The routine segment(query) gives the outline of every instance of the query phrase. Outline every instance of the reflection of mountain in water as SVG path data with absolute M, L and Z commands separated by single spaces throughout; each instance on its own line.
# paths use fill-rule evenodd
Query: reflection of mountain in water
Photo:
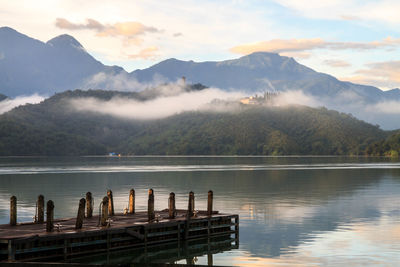
M 9 203 L 10 194 L 17 195 L 19 205 L 25 206 L 27 219 L 33 216 L 36 196 L 41 193 L 45 195 L 46 200 L 51 199 L 55 201 L 56 217 L 75 216 L 79 200 L 88 190 L 94 194 L 96 207 L 108 187 L 114 191 L 116 211 L 121 211 L 127 205 L 129 188 L 135 188 L 137 199 L 137 209 L 145 210 L 147 206 L 147 188 L 155 188 L 156 209 L 166 208 L 168 196 L 171 191 L 176 193 L 177 208 L 187 208 L 187 193 L 192 189 L 196 195 L 196 209 L 205 209 L 208 189 L 214 190 L 215 202 L 215 209 L 225 212 L 240 214 L 241 222 L 240 228 L 241 248 L 255 256 L 277 256 L 290 252 L 290 250 L 306 241 L 310 241 L 315 234 L 325 231 L 334 231 L 339 227 L 355 221 L 377 220 L 385 213 L 385 209 L 399 210 L 394 199 L 400 192 L 400 169 L 378 169 L 383 166 L 376 163 L 376 169 L 322 169 L 247 171 L 187 171 L 161 172 L 69 173 L 57 174 L 1 175 L 0 191 L 2 196 L 0 203 L 0 223 L 7 223 Z M 66 168 L 73 166 L 107 166 L 111 169 L 116 166 L 148 165 L 155 166 L 161 169 L 166 166 L 191 165 L 214 165 L 226 166 L 230 165 L 317 164 L 324 162 L 328 164 L 353 163 L 368 163 L 382 161 L 385 159 L 348 158 L 172 158 L 123 158 L 119 159 L 97 158 L 47 159 L 40 163 L 32 161 L 13 165 L 62 166 Z M 11 159 L 3 168 L 13 163 Z M 19 214 L 23 216 L 23 210 L 19 209 Z

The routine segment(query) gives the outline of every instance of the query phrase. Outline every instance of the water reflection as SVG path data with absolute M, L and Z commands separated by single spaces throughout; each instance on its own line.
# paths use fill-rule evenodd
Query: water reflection
M 186 208 L 189 190 L 196 192 L 196 209 L 206 209 L 207 190 L 213 189 L 215 199 L 215 210 L 240 214 L 240 249 L 213 256 L 213 263 L 218 265 L 313 264 L 311 263 L 334 265 L 348 263 L 361 264 L 366 261 L 389 264 L 397 262 L 399 249 L 400 195 L 400 162 L 381 158 L 315 158 L 291 157 L 287 158 L 239 157 L 204 157 L 200 158 L 164 157 L 128 158 L 58 158 L 0 159 L 0 223 L 8 223 L 9 196 L 17 195 L 19 221 L 31 221 L 35 211 L 35 200 L 39 194 L 44 194 L 46 199 L 52 199 L 55 203 L 56 217 L 75 216 L 79 200 L 88 190 L 94 194 L 96 206 L 109 187 L 113 190 L 116 210 L 121 211 L 127 206 L 129 189 L 135 187 L 137 199 L 137 209 L 145 210 L 147 206 L 147 188 L 155 189 L 155 209 L 165 209 L 170 191 L 176 192 L 177 208 Z

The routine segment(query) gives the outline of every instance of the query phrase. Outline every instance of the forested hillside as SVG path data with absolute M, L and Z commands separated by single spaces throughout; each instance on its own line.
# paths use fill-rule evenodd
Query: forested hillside
M 144 101 L 156 96 L 150 93 L 126 93 L 111 91 L 92 90 L 86 91 L 75 90 L 55 95 L 39 104 L 22 106 L 0 116 L 0 156 L 17 155 L 102 155 L 112 151 L 128 155 L 291 155 L 296 154 L 309 155 L 350 155 L 365 154 L 365 149 L 375 142 L 382 140 L 387 137 L 387 133 L 375 126 L 356 119 L 350 115 L 322 108 L 313 108 L 302 106 L 288 106 L 284 107 L 237 105 L 236 109 L 230 112 L 199 111 L 182 113 L 162 119 L 152 120 L 139 120 L 123 119 L 91 112 L 78 112 L 69 105 L 69 99 L 94 97 L 107 101 L 116 96 Z M 188 90 L 202 90 L 204 87 L 198 85 Z

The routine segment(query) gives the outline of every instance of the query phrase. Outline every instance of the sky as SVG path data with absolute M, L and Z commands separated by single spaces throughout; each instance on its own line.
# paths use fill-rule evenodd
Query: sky
M 394 0 L 235 0 L 202 1 L 186 0 L 157 1 L 153 0 L 106 1 L 44 0 L 39 1 L 23 0 L 0 0 L 0 26 L 9 26 L 26 35 L 45 42 L 59 34 L 69 34 L 75 37 L 95 58 L 108 65 L 120 65 L 128 71 L 146 68 L 168 58 L 199 61 L 218 61 L 236 58 L 257 51 L 275 52 L 287 56 L 293 57 L 299 62 L 320 72 L 328 73 L 342 80 L 377 86 L 384 90 L 400 87 L 400 17 L 397 13 L 400 9 L 400 1 Z

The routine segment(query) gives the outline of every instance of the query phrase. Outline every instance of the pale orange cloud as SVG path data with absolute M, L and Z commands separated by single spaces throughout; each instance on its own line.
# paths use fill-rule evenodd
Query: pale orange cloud
M 350 67 L 352 65 L 348 62 L 343 60 L 326 60 L 324 61 L 323 62 L 323 63 L 329 66 L 333 67 L 342 68 L 346 67 Z
M 400 46 L 400 38 L 388 37 L 380 41 L 364 42 L 328 42 L 320 38 L 304 39 L 276 39 L 272 40 L 240 45 L 231 48 L 230 51 L 234 53 L 246 55 L 255 52 L 268 52 L 279 53 L 286 52 L 307 51 L 315 49 L 322 49 L 343 50 L 347 49 L 360 50 L 364 50 L 382 48 L 392 48 Z
M 365 69 L 362 69 L 355 71 L 353 76 L 347 77 L 342 77 L 341 80 L 348 81 L 355 83 L 375 86 L 380 87 L 384 89 L 391 89 L 400 87 L 400 72 L 398 71 L 400 68 L 400 61 L 388 61 L 386 62 L 379 62 L 367 64 Z
M 278 53 L 282 52 L 301 51 L 324 47 L 325 43 L 323 39 L 317 38 L 313 39 L 291 39 L 287 40 L 281 39 L 277 39 L 255 43 L 247 44 L 236 46 L 230 49 L 231 52 L 239 54 L 249 54 L 255 52 L 262 52 L 260 51 Z
M 155 33 L 161 31 L 155 27 L 147 26 L 139 22 L 132 21 L 124 22 L 120 22 L 113 24 L 103 24 L 93 19 L 88 18 L 85 23 L 75 23 L 71 22 L 64 18 L 57 18 L 55 24 L 58 28 L 72 30 L 83 30 L 85 29 L 94 30 L 97 32 L 97 36 L 105 37 L 110 36 L 116 37 L 117 36 L 121 36 L 129 38 L 135 38 L 140 35 L 147 33 Z
M 139 53 L 135 54 L 129 55 L 129 58 L 134 59 L 143 59 L 145 60 L 154 59 L 158 57 L 157 51 L 158 53 L 159 49 L 156 47 L 147 47 L 149 48 L 142 49 Z
M 299 51 L 301 52 L 284 52 L 280 53 L 280 55 L 290 57 L 292 57 L 296 59 L 307 59 L 311 57 L 311 53 L 307 52 L 303 52 Z

